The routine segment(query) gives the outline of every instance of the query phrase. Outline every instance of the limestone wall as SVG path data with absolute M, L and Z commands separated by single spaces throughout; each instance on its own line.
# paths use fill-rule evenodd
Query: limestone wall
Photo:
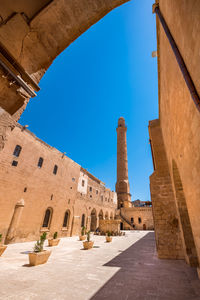
M 160 123 L 170 176 L 168 182 L 171 182 L 170 192 L 166 190 L 172 206 L 176 208 L 182 243 L 184 255 L 187 262 L 194 266 L 196 251 L 200 260 L 200 224 L 199 220 L 200 202 L 200 186 L 199 181 L 200 171 L 200 161 L 199 157 L 200 149 L 200 136 L 199 132 L 200 124 L 200 114 L 192 99 L 170 45 L 159 21 L 157 21 L 158 55 L 159 95 L 159 113 Z M 195 0 L 159 0 L 160 9 L 171 32 L 175 40 L 198 92 L 200 96 L 200 69 L 198 66 L 200 59 L 200 24 L 199 20 L 200 10 L 200 2 Z M 153 198 L 156 192 L 154 183 L 151 185 Z M 165 212 L 163 204 L 162 208 L 165 216 Z M 156 199 L 158 204 L 160 199 Z M 166 227 L 166 237 L 168 230 Z
M 1 151 L 0 164 L 0 231 L 5 237 L 8 233 L 13 222 L 15 225 L 11 235 L 10 233 L 8 242 L 28 241 L 36 239 L 45 230 L 51 236 L 56 230 L 60 236 L 67 236 L 79 234 L 81 227 L 82 215 L 85 214 L 85 224 L 90 230 L 91 211 L 95 211 L 97 220 L 96 227 L 98 226 L 99 214 L 101 212 L 104 218 L 107 212 L 108 218 L 115 215 L 116 204 L 112 200 L 116 197 L 115 193 L 106 188 L 100 180 L 96 178 L 71 159 L 54 148 L 40 140 L 27 130 L 23 130 L 22 126 L 19 125 L 7 133 L 7 140 L 4 149 Z M 45 212 L 48 207 L 53 211 L 49 229 L 42 228 Z M 88 184 L 86 192 L 83 195 L 78 188 L 78 184 L 83 176 L 88 178 Z M 22 147 L 19 157 L 12 155 L 17 144 Z M 68 225 L 64 228 L 63 226 L 64 216 L 67 209 L 69 213 Z M 41 156 L 43 159 L 42 167 L 38 168 L 38 161 Z M 53 174 L 54 165 L 58 165 L 57 174 Z M 13 161 L 17 162 L 17 166 L 13 166 Z M 17 205 L 22 201 L 25 205 Z M 92 191 L 88 190 L 92 187 Z
M 99 223 L 99 228 L 100 232 L 104 232 L 106 234 L 107 230 L 108 231 L 116 233 L 119 233 L 120 231 L 120 220 L 100 220 Z
M 153 230 L 154 228 L 153 217 L 152 212 L 152 208 L 150 207 L 131 207 L 129 208 L 121 208 L 121 212 L 122 216 L 126 216 L 124 217 L 136 227 L 133 227 L 137 230 Z M 124 222 L 124 229 L 131 229 L 131 228 L 128 224 Z

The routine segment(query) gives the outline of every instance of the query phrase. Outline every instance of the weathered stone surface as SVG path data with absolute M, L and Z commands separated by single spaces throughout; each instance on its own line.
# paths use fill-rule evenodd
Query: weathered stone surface
M 159 20 L 157 18 L 158 60 L 159 100 L 159 115 L 160 125 L 157 125 L 157 130 L 152 122 L 150 124 L 150 136 L 152 144 L 155 167 L 155 172 L 150 178 L 156 234 L 157 244 L 160 254 L 167 255 L 176 258 L 176 254 L 180 257 L 182 252 L 187 262 L 192 265 L 198 264 L 196 254 L 200 262 L 200 225 L 199 218 L 200 204 L 199 200 L 200 194 L 199 174 L 200 166 L 200 161 L 199 157 L 200 149 L 200 137 L 199 133 L 200 123 L 200 114 L 193 101 L 168 40 Z M 160 10 L 178 47 L 197 90 L 200 96 L 200 68 L 197 67 L 197 62 L 200 61 L 200 23 L 199 19 L 200 9 L 200 2 L 195 0 L 188 1 L 186 0 L 160 0 L 159 3 Z M 161 220 L 167 220 L 165 224 Z M 160 245 L 162 239 L 162 250 Z M 155 132 L 160 130 L 160 134 Z

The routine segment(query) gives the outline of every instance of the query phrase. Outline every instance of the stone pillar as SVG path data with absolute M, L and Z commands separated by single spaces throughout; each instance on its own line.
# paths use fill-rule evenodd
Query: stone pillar
M 125 121 L 123 117 L 120 117 L 118 121 L 117 134 L 117 178 L 116 189 L 118 204 L 118 208 L 125 207 L 131 207 L 131 197 L 129 184 L 128 177 L 128 168 L 127 151 L 127 147 L 126 134 L 127 128 L 125 125 Z
M 24 208 L 24 200 L 22 199 L 18 201 L 15 207 L 14 211 L 10 224 L 5 241 L 5 244 L 8 244 L 13 241 L 16 235 L 17 230 L 18 226 L 21 216 L 22 213 Z

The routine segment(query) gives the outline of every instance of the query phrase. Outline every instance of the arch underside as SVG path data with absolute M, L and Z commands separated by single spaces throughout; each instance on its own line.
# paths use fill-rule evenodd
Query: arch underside
M 55 58 L 77 38 L 89 28 L 113 9 L 130 0 L 63 0 L 43 1 L 43 5 L 39 0 L 29 1 L 29 5 L 24 1 L 16 0 L 12 10 L 10 8 L 9 1 L 5 0 L 1 4 L 3 15 L 3 21 L 0 25 L 0 40 L 2 45 L 6 50 L 27 73 L 38 83 Z M 19 118 L 29 100 L 29 96 L 24 90 L 14 83 L 9 76 L 5 77 L 5 72 L 0 68 L 0 107 L 13 116 L 16 121 Z

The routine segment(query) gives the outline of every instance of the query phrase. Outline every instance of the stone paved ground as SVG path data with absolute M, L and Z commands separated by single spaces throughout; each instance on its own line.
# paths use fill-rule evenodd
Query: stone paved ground
M 197 277 L 196 270 L 187 266 L 183 261 L 158 260 L 156 256 L 154 236 L 153 232 L 136 231 L 132 232 L 128 232 L 125 237 L 114 237 L 112 244 L 105 242 L 105 237 L 94 236 L 95 246 L 92 250 L 86 251 L 82 250 L 82 243 L 78 241 L 78 237 L 66 238 L 62 239 L 58 247 L 54 247 L 49 260 L 47 264 L 29 268 L 28 263 L 27 251 L 32 249 L 33 243 L 23 243 L 10 245 L 6 251 L 0 259 L 0 300 L 8 299 L 27 300 L 35 299 L 44 300 L 50 299 L 59 300 L 65 299 L 70 300 L 96 300 L 103 299 L 128 300 L 132 299 L 163 300 L 167 299 L 174 300 L 189 300 L 200 299 L 200 282 Z

